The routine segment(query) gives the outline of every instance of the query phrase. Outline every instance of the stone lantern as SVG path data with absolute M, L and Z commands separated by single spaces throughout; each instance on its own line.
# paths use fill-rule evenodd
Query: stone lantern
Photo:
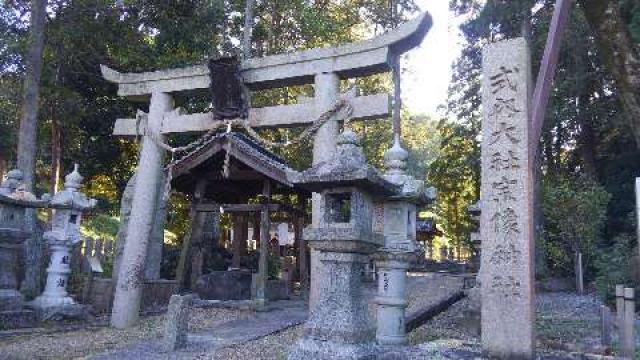
M 368 165 L 357 136 L 354 132 L 347 128 L 338 136 L 336 153 L 332 158 L 305 171 L 291 176 L 297 185 L 320 194 L 320 214 L 318 223 L 303 230 L 303 237 L 318 254 L 319 261 L 323 264 L 321 273 L 317 274 L 319 287 L 319 299 L 305 325 L 304 334 L 289 354 L 289 359 L 358 359 L 371 357 L 376 351 L 374 340 L 374 331 L 368 319 L 367 301 L 362 294 L 362 275 L 370 254 L 384 244 L 383 235 L 372 232 L 374 201 L 377 197 L 393 194 L 398 189 L 382 177 L 375 168 Z
M 25 191 L 22 187 L 23 173 L 19 170 L 12 170 L 7 174 L 7 178 L 0 185 L 0 312 L 18 312 L 22 310 L 23 302 L 23 297 L 17 290 L 18 283 L 16 273 L 18 266 L 18 253 L 23 243 L 32 233 L 26 223 L 26 214 L 27 208 L 46 207 L 46 196 L 41 201 L 37 200 L 33 194 Z M 7 319 L 3 316 L 3 320 Z
M 411 264 L 415 262 L 420 254 L 424 252 L 421 245 L 416 240 L 417 207 L 433 199 L 435 195 L 432 188 L 425 190 L 423 182 L 415 179 L 405 173 L 407 154 L 396 138 L 394 145 L 385 154 L 385 162 L 386 170 L 384 178 L 399 187 L 399 191 L 392 195 L 385 198 L 382 204 L 377 205 L 382 207 L 382 228 L 384 236 L 384 246 L 374 255 L 378 272 L 378 295 L 375 300 L 377 307 L 377 319 L 376 339 L 379 345 L 403 345 L 407 343 L 405 325 L 405 311 L 407 306 L 406 289 L 406 273 Z
M 74 300 L 68 295 L 66 288 L 69 275 L 71 271 L 70 267 L 71 249 L 73 245 L 81 241 L 80 228 L 82 213 L 96 205 L 96 200 L 87 198 L 85 194 L 78 191 L 83 179 L 78 170 L 78 165 L 76 164 L 73 172 L 65 177 L 65 189 L 55 194 L 49 204 L 54 210 L 51 231 L 45 232 L 43 237 L 47 241 L 50 251 L 50 263 L 47 269 L 47 278 L 44 292 L 31 303 L 32 307 L 39 309 L 46 309 L 62 307 L 75 304 Z

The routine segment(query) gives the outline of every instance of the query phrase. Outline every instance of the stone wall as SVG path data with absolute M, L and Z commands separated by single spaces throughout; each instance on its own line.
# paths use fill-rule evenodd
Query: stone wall
M 172 280 L 149 280 L 144 282 L 141 311 L 154 311 L 165 307 L 168 305 L 171 295 L 178 293 L 178 286 L 176 281 Z M 112 279 L 94 279 L 90 293 L 89 301 L 96 312 L 103 313 L 110 311 L 112 298 Z

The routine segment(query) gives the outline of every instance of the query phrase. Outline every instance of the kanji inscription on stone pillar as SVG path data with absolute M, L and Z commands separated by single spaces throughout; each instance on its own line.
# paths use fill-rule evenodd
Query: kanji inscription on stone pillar
M 481 282 L 482 298 L 482 339 L 484 352 L 490 356 L 505 359 L 529 359 L 534 357 L 534 274 L 533 261 L 534 245 L 532 209 L 533 205 L 532 161 L 529 156 L 529 117 L 530 57 L 527 43 L 524 39 L 518 38 L 487 45 L 483 51 L 483 85 L 482 159 L 482 174 L 481 197 L 483 201 L 481 224 L 483 247 Z

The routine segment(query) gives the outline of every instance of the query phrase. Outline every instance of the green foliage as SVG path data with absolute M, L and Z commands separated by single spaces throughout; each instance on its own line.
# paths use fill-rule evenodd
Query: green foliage
M 572 177 L 557 176 L 544 178 L 542 192 L 542 208 L 545 220 L 543 234 L 544 242 L 549 268 L 559 274 L 565 275 L 574 273 L 575 260 L 574 256 L 578 251 L 582 252 L 584 264 L 587 269 L 589 264 L 596 256 L 596 247 L 601 239 L 603 230 L 606 220 L 606 209 L 610 196 L 603 187 L 591 179 L 584 177 Z
M 638 287 L 640 284 L 636 283 L 632 275 L 634 273 L 633 264 L 633 255 L 636 254 L 637 249 L 634 245 L 633 236 L 626 234 L 621 234 L 613 240 L 613 245 L 601 248 L 596 258 L 595 265 L 597 272 L 595 279 L 595 286 L 601 298 L 609 303 L 613 303 L 615 299 L 615 285 L 622 284 L 628 287 Z
M 467 212 L 468 207 L 478 200 L 479 192 L 479 146 L 470 127 L 444 120 L 437 126 L 441 140 L 439 155 L 428 168 L 428 177 L 429 183 L 438 189 L 436 212 L 441 220 L 445 234 L 451 241 L 453 246 L 464 246 L 471 249 L 469 234 L 474 226 Z
M 119 219 L 117 217 L 101 214 L 97 214 L 83 220 L 83 223 L 81 229 L 82 236 L 98 239 L 102 239 L 110 241 L 115 241 L 117 237 L 117 234 L 120 223 Z
M 589 254 L 587 265 L 593 265 L 594 257 L 613 246 L 621 238 L 616 235 L 632 232 L 633 226 L 626 215 L 633 210 L 633 179 L 640 169 L 640 157 L 626 118 L 621 110 L 620 95 L 602 63 L 600 50 L 594 40 L 593 30 L 588 26 L 580 6 L 574 6 L 562 45 L 540 143 L 541 155 L 538 165 L 547 178 L 547 183 L 556 179 L 589 177 L 594 186 L 588 188 L 595 191 L 596 199 L 581 199 L 592 211 L 577 226 L 562 224 L 560 214 L 565 206 L 552 196 L 572 194 L 574 200 L 579 197 L 575 192 L 582 185 L 561 183 L 561 189 L 553 189 L 551 185 L 546 186 L 547 192 L 566 190 L 570 192 L 546 196 L 546 210 L 539 219 L 544 227 L 544 255 L 551 257 L 545 261 L 553 271 L 566 274 L 573 273 L 573 246 L 584 247 Z M 450 0 L 451 11 L 465 19 L 460 28 L 465 40 L 461 55 L 453 66 L 453 77 L 450 85 L 447 116 L 466 128 L 468 142 L 480 137 L 481 103 L 481 49 L 486 43 L 525 35 L 530 43 L 532 58 L 532 75 L 537 74 L 547 36 L 555 2 L 544 0 L 501 1 L 497 0 Z M 640 39 L 640 5 L 634 0 L 620 0 L 621 10 L 629 30 L 636 40 Z M 456 213 L 451 211 L 444 217 L 449 223 Z M 604 200 L 604 191 L 610 194 L 610 202 Z M 577 240 L 575 232 L 588 238 Z M 558 204 L 558 209 L 549 206 L 549 201 Z M 434 171 L 446 173 L 445 167 Z M 571 226 L 576 228 L 559 229 L 563 226 Z
M 279 279 L 281 271 L 281 260 L 279 254 L 271 249 L 270 248 L 267 260 L 267 279 L 272 280 Z

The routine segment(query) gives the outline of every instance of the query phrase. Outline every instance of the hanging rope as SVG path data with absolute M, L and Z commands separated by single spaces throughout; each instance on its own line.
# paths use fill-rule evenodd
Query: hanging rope
M 225 126 L 230 133 L 233 127 L 244 129 L 251 138 L 262 145 L 270 147 L 286 147 L 295 145 L 303 141 L 314 134 L 319 128 L 330 120 L 339 112 L 343 110 L 346 110 L 344 125 L 348 126 L 350 118 L 353 113 L 353 108 L 349 102 L 345 99 L 338 99 L 331 108 L 323 113 L 308 127 L 292 140 L 287 140 L 283 142 L 269 140 L 263 137 L 249 125 L 247 121 L 242 119 L 233 119 L 225 120 L 216 124 L 202 136 L 194 141 L 186 145 L 178 147 L 172 147 L 156 134 L 145 131 L 145 135 L 152 139 L 157 146 L 163 149 L 171 154 L 171 159 L 169 163 L 166 167 L 167 174 L 163 199 L 167 201 L 171 188 L 171 183 L 173 176 L 173 168 L 179 160 L 200 149 L 212 141 L 216 139 L 216 133 Z M 228 177 L 230 160 L 229 155 L 231 144 L 230 142 L 225 157 L 225 161 L 223 169 L 223 176 Z M 136 116 L 136 138 L 139 139 L 140 135 L 139 129 L 143 117 L 147 115 L 142 112 L 138 112 Z M 186 154 L 180 157 L 176 154 Z

